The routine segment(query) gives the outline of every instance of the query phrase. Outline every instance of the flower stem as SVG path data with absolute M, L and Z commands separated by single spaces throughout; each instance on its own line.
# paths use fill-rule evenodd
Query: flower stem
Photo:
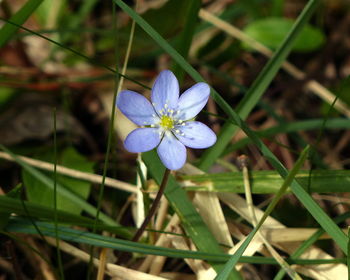
M 146 229 L 150 221 L 154 215 L 159 205 L 162 196 L 166 187 L 169 177 L 170 173 L 170 169 L 165 169 L 165 170 L 161 184 L 155 199 L 148 213 L 139 229 L 136 232 L 131 241 L 136 242 L 138 241 Z M 120 264 L 125 262 L 126 260 L 126 256 L 125 252 L 123 252 L 119 255 L 118 259 L 118 263 Z
M 162 181 L 159 190 L 155 199 L 150 209 L 148 214 L 140 227 L 136 232 L 132 239 L 133 242 L 137 242 L 140 238 L 144 232 L 150 221 L 154 215 L 159 205 L 160 201 L 161 198 L 164 192 L 165 188 L 167 184 L 170 173 L 170 169 L 166 169 L 164 173 Z

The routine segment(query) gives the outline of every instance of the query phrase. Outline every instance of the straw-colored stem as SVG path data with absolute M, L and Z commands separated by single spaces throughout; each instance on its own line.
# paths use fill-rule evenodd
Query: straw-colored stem
M 56 170 L 57 174 L 59 174 L 82 180 L 100 184 L 103 176 L 80 171 L 62 166 L 60 165 L 56 165 Z M 17 156 L 20 160 L 34 167 L 52 172 L 54 171 L 54 164 L 47 162 L 30 158 L 23 156 Z M 137 192 L 136 186 L 114 179 L 106 177 L 105 180 L 105 185 L 125 191 L 133 193 Z M 10 161 L 15 162 L 15 158 L 9 154 L 5 152 L 0 152 L 0 158 Z

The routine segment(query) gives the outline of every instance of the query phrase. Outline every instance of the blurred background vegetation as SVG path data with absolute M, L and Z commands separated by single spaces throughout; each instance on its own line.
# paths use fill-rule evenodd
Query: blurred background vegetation
M 68 195 L 57 192 L 57 209 L 78 216 L 95 215 L 100 206 L 103 213 L 101 218 L 108 226 L 117 226 L 111 220 L 126 227 L 117 232 L 117 237 L 130 238 L 130 232 L 144 218 L 137 193 L 118 189 L 123 183 L 126 188 L 141 185 L 146 188 L 144 202 L 146 213 L 158 181 L 152 172 L 141 183 L 136 180 L 138 173 L 147 173 L 148 161 L 136 160 L 137 155 L 128 153 L 123 147 L 122 140 L 135 127 L 117 111 L 111 130 L 111 118 L 114 96 L 120 88 L 133 90 L 148 96 L 155 77 L 162 69 L 172 69 L 180 80 L 181 93 L 195 82 L 164 48 L 150 37 L 138 23 L 133 30 L 133 20 L 113 1 L 79 0 L 2 0 L 0 4 L 0 178 L 0 191 L 4 198 L 18 185 L 21 191 L 12 197 L 32 202 L 32 206 L 53 207 L 54 189 L 53 182 L 69 191 Z M 247 124 L 279 159 L 287 169 L 292 169 L 302 149 L 308 144 L 312 147 L 310 155 L 297 177 L 306 190 L 329 216 L 335 217 L 349 212 L 350 160 L 350 109 L 350 33 L 350 2 L 345 0 L 322 0 L 290 48 L 289 63 L 266 83 L 266 88 L 245 119 Z M 234 110 L 249 92 L 271 57 L 271 53 L 277 50 L 308 2 L 304 0 L 142 0 L 124 2 L 135 9 L 169 44 L 183 56 L 226 101 Z M 187 170 L 178 172 L 175 179 L 193 196 L 194 191 L 207 191 L 211 181 L 211 191 L 245 193 L 240 171 L 237 167 L 237 157 L 244 154 L 249 158 L 254 204 L 264 208 L 283 183 L 271 165 L 242 130 L 237 130 L 227 141 L 219 142 L 217 150 L 188 150 L 188 161 L 210 174 L 195 175 Z M 0 278 L 5 279 L 60 279 L 56 270 L 58 261 L 55 249 L 33 235 L 21 234 L 22 242 L 3 234 L 0 252 Z M 297 235 L 292 228 L 318 228 L 318 223 L 289 190 L 270 216 L 290 230 L 290 235 Z M 222 209 L 234 244 L 252 229 L 243 214 L 222 199 Z M 180 259 L 168 259 L 156 274 L 167 279 L 195 279 L 200 270 Z M 223 139 L 228 118 L 222 108 L 211 99 L 205 110 L 199 117 Z M 343 259 L 322 274 L 324 267 L 298 270 L 308 279 L 345 279 L 342 273 L 347 270 Z M 65 279 L 84 279 L 87 274 L 86 263 L 66 252 L 62 256 Z M 247 264 L 243 269 L 244 279 L 273 279 L 279 269 L 279 265 L 261 264 Z M 344 258 L 344 254 L 329 237 L 316 245 L 330 255 L 314 258 Z M 108 180 L 101 200 L 100 193 L 102 177 L 80 180 L 74 170 L 118 179 L 115 189 Z M 304 241 L 306 237 L 276 248 L 284 256 L 292 255 L 294 243 Z M 42 167 L 42 162 L 66 166 L 73 174 L 68 175 L 59 169 L 53 176 L 52 166 Z M 14 204 L 4 200 L 0 202 L 8 213 L 17 213 Z M 142 259 L 135 255 L 129 268 L 138 270 Z M 157 237 L 156 233 L 145 239 L 150 244 L 155 244 Z M 10 157 L 11 153 L 24 156 L 25 163 Z M 175 210 L 166 208 L 164 213 L 166 222 Z M 50 266 L 34 252 L 33 247 L 49 260 Z M 163 230 L 167 223 L 163 221 L 159 228 L 152 224 L 152 229 Z M 74 244 L 88 253 L 87 244 Z M 271 256 L 262 249 L 258 256 Z M 107 262 L 116 262 L 111 252 Z M 41 170 L 39 175 L 32 170 L 33 166 Z M 342 219 L 341 228 L 349 224 Z M 121 82 L 119 72 L 126 78 Z M 28 158 L 41 162 L 27 162 Z M 128 49 L 131 53 L 126 63 Z M 34 218 L 44 218 L 37 214 Z

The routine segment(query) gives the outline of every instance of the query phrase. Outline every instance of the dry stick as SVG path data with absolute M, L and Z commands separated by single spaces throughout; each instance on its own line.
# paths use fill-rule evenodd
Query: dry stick
M 57 173 L 74 178 L 100 184 L 102 177 L 101 175 L 98 175 L 84 172 L 73 169 L 68 168 L 60 165 L 56 165 L 57 170 L 56 171 Z M 38 160 L 22 156 L 15 156 L 24 162 L 34 167 L 52 172 L 54 171 L 54 164 L 43 161 Z M 136 187 L 133 185 L 125 182 L 110 178 L 106 177 L 105 180 L 105 185 L 129 192 L 134 193 L 137 191 Z M 0 158 L 11 161 L 16 162 L 15 158 L 8 154 L 4 152 L 0 152 Z
M 98 267 L 97 278 L 95 279 L 99 280 L 103 280 L 104 278 L 106 265 L 107 255 L 107 248 L 103 248 L 100 253 L 100 259 Z
M 234 26 L 226 22 L 218 17 L 207 11 L 202 8 L 199 13 L 199 17 L 215 26 L 219 29 L 224 31 L 228 34 L 247 44 L 254 49 L 268 57 L 272 56 L 273 52 L 267 47 L 246 34 Z M 322 99 L 328 103 L 331 104 L 334 100 L 336 98 L 334 94 L 323 86 L 318 82 L 314 80 L 311 80 L 306 83 L 305 87 L 314 93 Z M 306 74 L 288 61 L 285 61 L 282 65 L 283 69 L 295 78 L 299 80 L 303 80 L 306 78 Z M 342 113 L 348 117 L 350 117 L 350 108 L 344 103 L 338 99 L 334 106 L 338 111 Z
M 256 216 L 253 203 L 250 185 L 249 176 L 248 165 L 248 161 L 247 156 L 243 155 L 239 157 L 238 161 L 243 173 L 243 178 L 245 193 L 248 209 L 250 213 L 252 219 L 252 223 L 255 228 L 258 222 Z M 261 231 L 256 232 L 260 238 L 263 242 L 268 250 L 271 254 L 276 260 L 279 264 L 291 278 L 291 279 L 302 280 L 298 273 L 292 269 L 289 265 L 279 254 L 272 246 L 261 232 Z
M 170 173 L 170 170 L 166 168 L 163 177 L 159 190 L 147 215 L 145 219 L 140 227 L 136 232 L 134 236 L 131 241 L 136 242 L 138 241 L 146 229 L 147 226 L 154 215 L 157 209 L 162 196 L 166 187 Z M 121 263 L 125 261 L 126 255 L 124 252 L 120 254 L 119 258 L 118 263 Z

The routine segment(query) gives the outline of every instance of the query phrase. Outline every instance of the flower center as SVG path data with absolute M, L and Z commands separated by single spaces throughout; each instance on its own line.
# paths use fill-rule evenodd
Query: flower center
M 172 130 L 170 129 L 174 128 L 174 122 L 172 118 L 166 115 L 162 115 L 161 118 L 160 123 L 159 123 L 161 127 L 165 129 L 166 130 Z

